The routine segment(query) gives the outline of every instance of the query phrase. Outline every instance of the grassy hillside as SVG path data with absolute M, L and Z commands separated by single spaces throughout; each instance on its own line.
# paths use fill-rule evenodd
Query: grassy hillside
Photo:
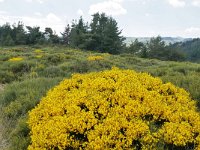
M 185 62 L 180 63 L 176 62 L 172 62 L 144 59 L 125 54 L 119 55 L 113 55 L 100 53 L 96 53 L 89 51 L 83 51 L 62 47 L 58 47 L 12 47 L 0 48 L 0 88 L 4 90 L 0 90 L 0 99 L 1 111 L 3 123 L 5 126 L 0 128 L 0 131 L 3 137 L 10 145 L 10 149 L 26 149 L 29 142 L 29 130 L 26 123 L 27 119 L 27 112 L 37 105 L 43 95 L 44 96 L 48 90 L 60 82 L 64 78 L 69 78 L 74 73 L 84 73 L 103 70 L 112 68 L 114 66 L 124 69 L 132 69 L 141 72 L 147 72 L 154 76 L 160 77 L 165 82 L 171 82 L 176 85 L 185 89 L 190 92 L 193 99 L 200 101 L 200 64 Z M 4 145 L 0 143 L 0 146 Z M 1 150 L 4 147 L 0 147 Z

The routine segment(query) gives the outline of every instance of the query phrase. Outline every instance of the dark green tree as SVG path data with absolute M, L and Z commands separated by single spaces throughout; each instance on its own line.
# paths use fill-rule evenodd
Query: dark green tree
M 185 60 L 185 54 L 180 51 L 180 47 L 173 47 L 170 45 L 166 45 L 164 41 L 161 40 L 163 39 L 159 36 L 151 38 L 149 42 L 148 41 L 146 45 L 147 51 L 147 57 L 150 58 L 154 58 L 162 60 L 168 60 L 177 61 L 181 61 Z
M 61 43 L 65 45 L 69 45 L 70 34 L 71 30 L 69 23 L 65 28 L 63 33 L 61 33 L 62 37 L 61 38 Z
M 3 46 L 10 46 L 15 44 L 12 36 L 12 29 L 9 23 L 8 23 L 4 24 L 4 25 L 0 27 L 0 44 Z
M 175 47 L 174 48 L 171 44 L 167 46 L 166 47 L 165 53 L 166 57 L 165 60 L 176 61 L 182 61 L 186 60 L 186 53 L 183 52 L 179 46 Z
M 84 23 L 83 19 L 81 16 L 79 20 L 78 19 L 78 24 L 76 20 L 72 22 L 71 31 L 69 37 L 69 42 L 70 46 L 77 48 L 84 48 L 82 49 L 86 48 L 86 39 L 88 32 L 88 25 Z
M 50 39 L 53 34 L 53 30 L 49 27 L 46 27 L 44 33 L 44 35 L 47 40 Z
M 196 39 L 191 39 L 187 41 L 183 42 L 176 43 L 171 46 L 171 48 L 175 48 L 179 47 L 180 51 L 181 52 L 185 53 L 187 57 L 186 58 L 188 61 L 197 62 L 199 63 L 200 61 L 200 38 L 194 38 Z
M 110 53 L 115 54 L 119 53 L 122 48 L 124 44 L 123 43 L 124 37 L 121 36 L 121 31 L 119 31 L 116 20 L 115 20 L 111 17 L 106 16 L 105 13 L 100 14 L 98 13 L 95 14 L 91 16 L 93 16 L 92 22 L 90 25 L 90 34 L 91 32 L 90 40 L 91 38 L 89 46 L 90 49 L 102 52 L 106 52 Z
M 138 39 L 135 39 L 133 43 L 132 41 L 131 43 L 127 48 L 127 52 L 132 54 L 136 54 L 134 55 L 139 54 L 144 50 L 145 45 L 144 44 L 144 43 L 138 41 Z
M 27 42 L 25 43 L 30 44 L 34 44 L 43 43 L 45 41 L 45 37 L 44 36 L 40 30 L 40 27 L 34 27 L 26 26 L 26 27 L 28 31 L 27 38 Z
M 16 45 L 25 45 L 26 43 L 26 39 L 27 37 L 26 32 L 24 28 L 24 24 L 23 23 L 19 21 L 17 25 L 15 24 L 13 24 L 12 35 L 11 35 Z
M 45 31 L 43 34 L 47 42 L 47 43 L 52 44 L 59 44 L 60 43 L 60 39 L 58 35 L 57 36 L 56 32 L 52 32 L 54 31 L 49 27 L 47 27 L 46 26 Z
M 164 51 L 165 51 L 165 43 L 160 36 L 156 36 L 158 37 L 153 37 L 149 40 L 151 41 L 148 41 L 146 45 L 148 53 L 148 57 L 153 58 L 162 59 Z

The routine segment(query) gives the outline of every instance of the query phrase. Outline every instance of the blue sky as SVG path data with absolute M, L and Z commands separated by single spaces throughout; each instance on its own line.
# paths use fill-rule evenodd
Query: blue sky
M 35 26 L 38 25 L 43 29 L 46 27 L 51 27 L 58 33 L 62 32 L 65 26 L 73 20 L 71 19 L 78 19 L 81 14 L 86 22 L 91 20 L 91 14 L 97 12 L 104 12 L 111 16 L 113 16 L 117 21 L 120 29 L 123 29 L 122 33 L 124 36 L 143 37 L 158 36 L 156 35 L 178 37 L 176 36 L 185 37 L 200 37 L 200 0 L 0 0 L 0 25 L 7 23 L 5 22 L 15 23 L 13 22 L 23 21 L 25 25 Z

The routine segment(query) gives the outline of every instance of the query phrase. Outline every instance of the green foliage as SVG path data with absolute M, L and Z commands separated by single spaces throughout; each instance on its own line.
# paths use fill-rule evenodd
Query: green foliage
M 185 53 L 181 52 L 180 47 L 175 47 L 170 44 L 171 45 L 166 45 L 165 43 L 160 36 L 156 36 L 158 37 L 153 37 L 146 43 L 139 42 L 137 39 L 133 42 L 127 47 L 125 52 L 128 53 L 134 54 L 140 57 L 145 58 L 153 58 L 163 60 L 179 61 L 183 61 L 187 58 L 186 57 Z
M 13 40 L 14 40 L 16 45 L 25 45 L 26 44 L 26 40 L 27 36 L 25 31 L 24 28 L 24 24 L 22 22 L 18 22 L 17 26 L 16 24 L 13 25 L 13 29 L 12 34 Z
M 14 45 L 14 43 L 13 39 L 11 35 L 12 30 L 10 24 L 7 23 L 2 26 L 0 26 L 0 45 L 7 45 L 5 46 L 9 45 L 7 46 L 11 45 Z
M 186 53 L 187 59 L 188 61 L 197 62 L 199 63 L 200 61 L 199 62 L 200 58 L 200 39 L 198 38 L 194 39 L 193 40 L 180 43 L 176 43 L 172 45 L 171 46 L 171 47 L 176 48 L 178 47 L 182 53 Z
M 53 32 L 53 30 L 51 28 L 47 27 L 46 29 L 45 27 L 45 32 L 43 34 L 47 42 L 47 43 L 52 44 L 58 44 L 60 41 L 59 36 L 58 38 L 58 34 L 57 36 L 55 32 Z
M 103 12 L 102 14 L 97 13 L 93 15 L 92 23 L 90 24 L 91 32 L 91 39 L 89 45 L 89 49 L 96 50 L 102 52 L 107 52 L 112 54 L 116 54 L 120 52 L 121 49 L 122 51 L 124 37 L 121 36 L 121 31 L 119 31 L 116 20 L 115 20 L 111 17 L 106 16 Z
M 0 83 L 4 83 L 3 84 L 12 82 L 12 81 L 16 80 L 17 77 L 11 72 L 9 71 L 1 71 L 0 74 Z
M 143 52 L 146 48 L 144 44 L 144 43 L 138 41 L 138 39 L 135 40 L 135 41 L 130 44 L 127 48 L 126 52 L 129 53 L 137 55 L 139 53 L 141 53 L 141 56 L 143 57 L 147 57 L 143 55 L 145 54 L 142 54 Z
M 59 78 L 37 78 L 39 79 L 34 79 L 26 80 L 22 82 L 15 82 L 7 86 L 1 94 L 0 97 L 0 104 L 3 108 L 2 107 L 3 114 L 4 120 L 7 120 L 4 125 L 7 127 L 6 130 L 7 131 L 5 137 L 9 137 L 9 141 L 11 145 L 10 149 L 14 150 L 18 149 L 20 150 L 24 150 L 26 149 L 28 145 L 30 140 L 29 137 L 29 128 L 28 130 L 27 125 L 26 121 L 27 121 L 26 115 L 27 117 L 27 112 L 37 105 L 41 97 L 45 95 L 47 90 L 48 90 L 53 86 L 57 84 L 60 80 Z
M 40 27 L 32 27 L 28 26 L 26 27 L 28 31 L 27 38 L 27 42 L 25 43 L 29 44 L 33 44 L 42 43 L 43 38 L 44 40 L 42 32 L 40 31 Z
M 60 34 L 62 34 L 62 38 L 61 43 L 65 45 L 69 45 L 69 41 L 71 29 L 70 25 L 68 24 L 65 28 L 63 33 Z
M 63 76 L 67 75 L 65 76 L 69 75 L 60 68 L 60 67 L 55 66 L 52 66 L 45 68 L 41 75 L 48 78 L 50 77 L 54 78 L 53 77 Z
M 64 60 L 64 56 L 61 54 L 49 54 L 45 55 L 42 59 L 45 61 L 47 62 L 45 63 L 56 64 L 57 64 L 63 61 Z
M 0 82 L 3 83 L 9 83 L 15 80 L 19 80 L 23 77 L 22 76 L 30 72 L 33 67 L 35 66 L 35 62 L 31 61 L 21 61 L 17 62 L 19 61 L 13 62 L 6 61 L 0 65 L 1 72 L 0 73 Z
M 105 60 L 99 61 L 94 61 L 90 62 L 85 60 L 81 61 L 76 61 L 72 63 L 70 63 L 67 71 L 69 71 L 71 73 L 85 73 L 95 71 L 99 71 L 107 69 L 110 69 L 112 67 L 112 63 L 111 63 L 108 61 L 103 61 Z
M 77 48 L 85 48 L 85 42 L 86 38 L 85 38 L 87 35 L 88 34 L 87 31 L 88 26 L 85 24 L 82 17 L 80 17 L 79 21 L 78 19 L 78 24 L 76 21 L 72 22 L 71 31 L 69 35 L 69 40 L 70 46 Z
M 104 13 L 101 14 L 97 13 L 91 16 L 93 16 L 90 26 L 83 21 L 82 17 L 78 20 L 78 24 L 77 22 L 73 22 L 71 29 L 71 32 L 69 36 L 69 44 L 73 47 L 90 50 L 94 50 L 100 52 L 105 52 L 113 54 L 115 54 L 119 53 L 123 46 L 123 42 L 124 38 L 120 36 L 121 32 L 118 28 L 116 20 L 115 20 L 111 17 L 106 16 Z

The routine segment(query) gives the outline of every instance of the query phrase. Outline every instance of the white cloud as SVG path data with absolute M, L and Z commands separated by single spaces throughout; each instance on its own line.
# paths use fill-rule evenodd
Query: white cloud
M 0 25 L 5 24 L 7 22 L 11 23 L 9 24 L 18 23 L 16 22 L 21 21 L 27 26 L 40 26 L 42 31 L 43 29 L 44 31 L 45 27 L 50 27 L 58 33 L 58 34 L 64 30 L 65 25 L 65 21 L 54 14 L 52 13 L 50 13 L 45 16 L 35 16 L 37 17 L 29 16 L 11 16 L 3 14 L 0 14 Z
M 43 15 L 39 12 L 38 12 L 33 13 L 37 16 L 39 16 L 39 17 Z
M 184 34 L 185 32 L 186 36 L 191 37 L 200 37 L 200 27 L 192 27 L 185 29 Z
M 176 8 L 179 7 L 185 7 L 186 3 L 184 0 L 168 0 L 169 4 L 174 7 Z
M 196 27 L 191 27 L 189 28 L 188 28 L 184 31 L 188 33 L 199 32 L 200 30 L 200 28 Z
M 54 14 L 53 13 L 49 13 L 46 17 L 46 18 L 48 21 L 59 22 L 62 20 Z
M 192 3 L 193 6 L 200 7 L 200 0 L 193 0 Z
M 83 10 L 79 9 L 77 12 L 77 15 L 81 16 L 85 15 L 84 14 Z
M 111 0 L 111 1 L 119 3 L 123 2 L 125 0 Z
M 7 14 L 7 12 L 5 11 L 1 11 L 0 9 L 0 14 Z
M 95 13 L 98 12 L 102 13 L 103 12 L 109 15 L 117 16 L 118 15 L 122 15 L 127 13 L 127 10 L 126 9 L 122 7 L 121 2 L 122 4 L 123 0 L 108 0 L 106 1 L 105 1 L 91 5 L 89 9 L 89 13 L 90 15 Z
M 48 0 L 24 0 L 27 2 L 37 2 L 41 4 L 45 2 L 46 1 Z
M 148 17 L 150 16 L 150 13 L 145 13 L 145 16 Z
M 0 2 L 4 2 L 6 0 L 0 0 Z

